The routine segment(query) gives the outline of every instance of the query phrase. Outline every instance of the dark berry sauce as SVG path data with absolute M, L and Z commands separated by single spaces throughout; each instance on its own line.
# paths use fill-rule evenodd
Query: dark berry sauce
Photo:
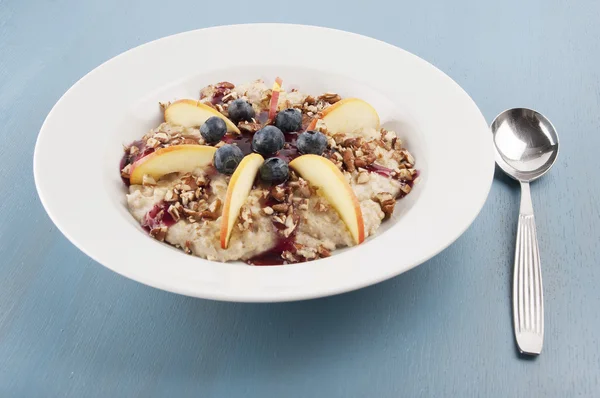
M 251 265 L 261 266 L 265 266 L 280 265 L 284 264 L 284 260 L 282 257 L 282 252 L 289 251 L 293 253 L 296 249 L 294 245 L 295 240 L 295 236 L 291 235 L 290 237 L 286 238 L 279 236 L 277 244 L 273 248 L 254 257 L 245 261 Z
M 388 178 L 392 176 L 392 174 L 393 170 L 379 165 L 375 163 L 366 166 L 365 168 L 367 171 L 375 173 L 383 176 Z
M 146 148 L 144 141 L 138 140 L 132 143 L 128 146 L 121 159 L 119 166 L 119 174 L 126 165 L 135 163 L 138 160 L 150 154 L 155 151 L 153 148 Z M 126 186 L 130 186 L 130 179 L 122 176 L 120 177 Z M 131 155 L 129 148 L 137 146 L 138 150 L 137 154 Z
M 142 221 L 142 227 L 148 231 L 148 232 L 157 227 L 165 226 L 169 227 L 175 224 L 175 221 L 172 217 L 167 211 L 169 204 L 163 201 L 158 203 L 147 213 Z

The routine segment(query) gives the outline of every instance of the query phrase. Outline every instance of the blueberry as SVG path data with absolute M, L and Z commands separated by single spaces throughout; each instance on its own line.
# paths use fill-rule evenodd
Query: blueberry
M 229 104 L 228 110 L 228 114 L 230 119 L 236 124 L 241 121 L 251 121 L 251 119 L 255 117 L 255 112 L 251 104 L 246 101 L 242 99 L 236 99 Z
M 323 133 L 315 131 L 306 131 L 298 136 L 296 144 L 299 151 L 304 154 L 312 154 L 321 155 L 327 147 L 327 138 Z
M 224 120 L 221 118 L 216 116 L 212 116 L 206 120 L 204 124 L 200 128 L 200 133 L 207 143 L 213 144 L 219 142 L 227 132 L 227 127 Z
M 291 132 L 295 132 L 300 130 L 302 126 L 302 115 L 299 109 L 290 108 L 282 111 L 278 113 L 275 119 L 275 126 L 279 128 L 282 132 L 286 133 Z
M 271 183 L 278 184 L 285 182 L 288 178 L 289 174 L 289 168 L 287 163 L 283 160 L 279 158 L 273 157 L 266 160 L 261 167 L 259 171 L 260 176 L 261 180 Z
M 253 137 L 252 144 L 252 149 L 264 156 L 272 155 L 283 148 L 285 141 L 284 135 L 280 129 L 274 126 L 268 125 L 256 132 Z
M 226 144 L 216 150 L 213 161 L 215 167 L 219 172 L 227 175 L 231 175 L 235 170 L 239 164 L 242 160 L 244 156 L 241 150 L 238 146 L 230 144 Z

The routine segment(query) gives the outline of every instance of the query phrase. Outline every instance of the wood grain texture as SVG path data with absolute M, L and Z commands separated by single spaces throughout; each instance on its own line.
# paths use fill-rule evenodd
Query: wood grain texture
M 595 0 L 582 1 L 552 0 L 485 2 L 476 0 L 391 2 L 383 0 L 353 2 L 347 13 L 340 11 L 338 2 L 308 0 L 293 8 L 277 0 L 211 2 L 154 0 L 83 2 L 74 0 L 34 1 L 0 0 L 0 291 L 0 397 L 8 397 L 432 397 L 593 397 L 600 391 L 600 266 L 600 181 L 597 168 L 600 144 L 600 3 Z M 336 297 L 297 303 L 265 305 L 227 304 L 183 297 L 149 288 L 119 276 L 88 259 L 56 230 L 40 206 L 32 178 L 32 154 L 38 130 L 55 101 L 79 78 L 100 63 L 138 44 L 173 33 L 212 25 L 258 21 L 308 23 L 344 29 L 382 39 L 422 56 L 450 75 L 473 97 L 489 121 L 504 108 L 530 106 L 550 117 L 561 137 L 561 152 L 555 168 L 532 187 L 545 288 L 546 322 L 544 353 L 535 360 L 519 359 L 513 342 L 510 299 L 511 274 L 518 207 L 518 186 L 504 178 L 497 178 L 481 215 L 457 242 L 434 259 L 401 276 L 375 286 Z M 294 43 L 302 52 L 319 43 Z M 82 132 L 82 144 L 93 141 Z

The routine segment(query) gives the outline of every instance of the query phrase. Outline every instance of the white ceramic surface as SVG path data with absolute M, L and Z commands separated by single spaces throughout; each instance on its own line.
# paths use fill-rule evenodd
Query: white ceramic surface
M 404 272 L 434 256 L 458 238 L 474 220 L 486 200 L 494 172 L 492 138 L 484 118 L 470 97 L 449 77 L 425 61 L 403 50 L 377 40 L 342 31 L 299 25 L 256 24 L 218 27 L 182 33 L 139 46 L 106 62 L 81 79 L 58 101 L 46 119 L 38 137 L 34 157 L 35 181 L 42 203 L 55 224 L 73 244 L 101 264 L 127 277 L 161 289 L 197 297 L 234 301 L 285 301 L 327 296 L 367 286 Z M 127 211 L 118 167 L 123 145 L 137 138 L 162 121 L 157 102 L 187 97 L 196 99 L 200 88 L 210 83 L 225 80 L 240 84 L 260 77 L 270 84 L 275 76 L 283 77 L 286 90 L 297 86 L 303 92 L 316 94 L 326 91 L 363 98 L 376 108 L 385 127 L 395 129 L 416 158 L 421 180 L 412 193 L 398 203 L 393 219 L 385 223 L 377 234 L 358 247 L 336 251 L 330 258 L 299 264 L 269 267 L 256 267 L 238 263 L 217 263 L 190 256 L 148 237 Z M 249 56 L 244 37 L 261 38 L 259 56 Z M 289 43 L 321 43 L 311 47 L 310 54 Z

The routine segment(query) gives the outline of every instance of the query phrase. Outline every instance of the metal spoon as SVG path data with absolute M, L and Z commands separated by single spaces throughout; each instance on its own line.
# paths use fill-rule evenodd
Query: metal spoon
M 550 121 L 536 111 L 523 108 L 513 108 L 505 111 L 498 115 L 491 125 L 496 151 L 496 162 L 506 174 L 520 182 L 521 188 L 521 199 L 516 242 L 513 282 L 513 318 L 516 341 L 521 353 L 532 355 L 540 354 L 543 344 L 544 326 L 543 293 L 539 251 L 529 183 L 546 173 L 555 162 L 559 149 L 559 141 L 556 131 Z

